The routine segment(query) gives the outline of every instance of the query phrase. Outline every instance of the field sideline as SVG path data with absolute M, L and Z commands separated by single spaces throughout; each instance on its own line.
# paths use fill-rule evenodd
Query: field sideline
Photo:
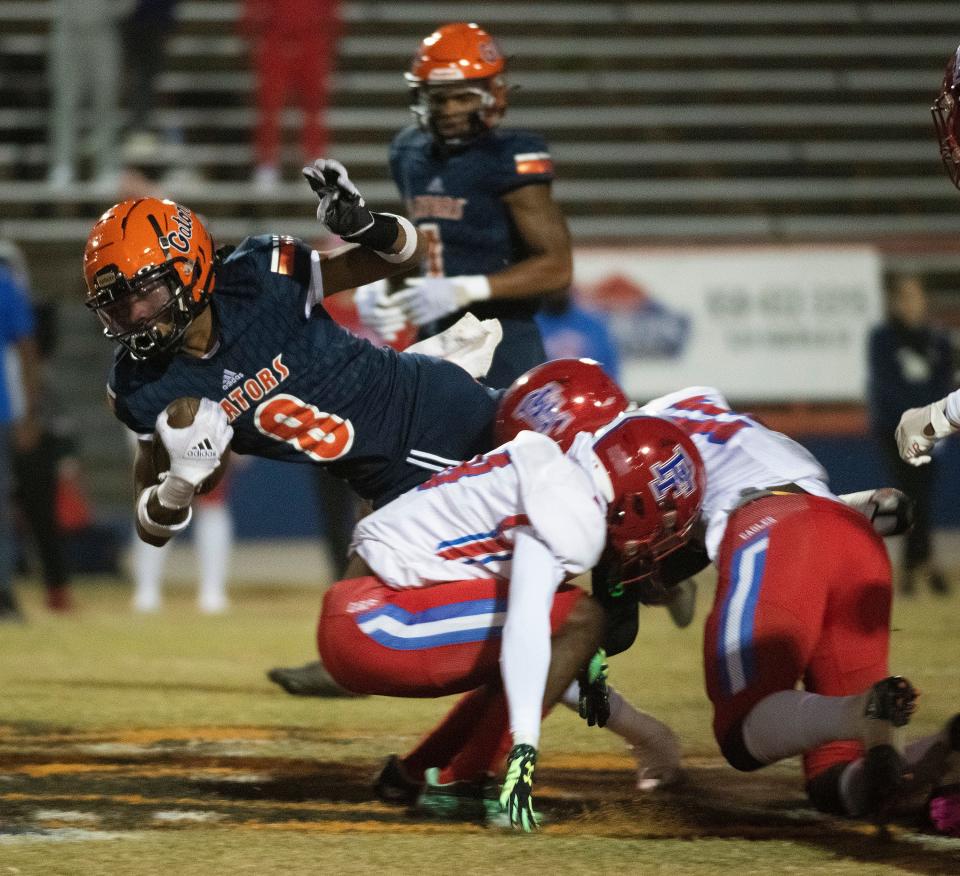
M 84 581 L 78 588 L 79 616 L 59 619 L 43 613 L 39 589 L 21 588 L 30 624 L 0 627 L 0 874 L 45 874 L 384 873 L 472 873 L 537 868 L 534 872 L 711 874 L 734 868 L 739 873 L 960 873 L 960 841 L 930 836 L 916 823 L 899 824 L 883 839 L 870 825 L 822 818 L 806 807 L 796 762 L 744 777 L 723 764 L 712 738 L 700 674 L 701 624 L 678 632 L 659 609 L 644 611 L 639 645 L 612 661 L 612 681 L 633 700 L 669 721 L 683 737 L 687 782 L 674 792 L 644 797 L 632 792 L 632 762 L 611 734 L 588 727 L 563 708 L 546 720 L 535 794 L 549 822 L 539 837 L 506 835 L 477 826 L 422 823 L 374 800 L 368 783 L 386 754 L 408 748 L 449 705 L 449 701 L 319 700 L 289 697 L 264 679 L 266 667 L 301 662 L 311 655 L 319 589 L 238 588 L 231 614 L 218 618 L 198 617 L 187 589 L 173 589 L 163 613 L 146 618 L 129 614 L 127 589 L 106 581 Z M 932 731 L 960 707 L 956 597 L 942 601 L 926 595 L 895 605 L 892 669 L 909 676 L 924 693 L 910 735 Z M 702 623 L 710 595 L 710 580 L 704 580 L 697 612 Z

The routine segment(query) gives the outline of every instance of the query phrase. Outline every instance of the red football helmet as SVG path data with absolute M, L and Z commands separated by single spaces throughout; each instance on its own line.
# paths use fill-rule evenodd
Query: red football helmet
M 660 417 L 638 414 L 625 414 L 601 431 L 593 445 L 593 450 L 609 478 L 607 522 L 608 528 L 608 544 L 621 560 L 623 584 L 638 582 L 652 575 L 659 561 L 686 543 L 699 516 L 706 486 L 706 473 L 700 454 L 688 436 L 669 420 Z
M 104 327 L 104 334 L 125 346 L 136 359 L 143 359 L 170 352 L 180 343 L 189 324 L 207 305 L 214 286 L 215 248 L 209 232 L 192 211 L 169 200 L 145 198 L 121 202 L 104 213 L 94 226 L 86 244 L 83 260 L 87 291 L 86 306 L 94 310 Z
M 960 48 L 958 48 L 947 63 L 940 93 L 931 109 L 932 114 L 940 145 L 941 156 L 949 176 L 955 187 L 960 188 L 960 116 L 957 104 L 959 96 L 957 90 L 960 85 Z
M 506 110 L 508 89 L 504 78 L 505 58 L 493 38 L 475 23 L 456 22 L 442 26 L 421 43 L 405 78 L 411 89 L 411 108 L 421 128 L 427 130 L 439 141 L 452 146 L 461 145 L 499 123 Z M 455 89 L 472 92 L 480 97 L 479 109 L 471 115 L 469 131 L 446 135 L 439 129 L 434 104 L 444 91 L 451 92 Z
M 499 445 L 511 440 L 522 430 L 530 430 L 549 435 L 566 452 L 578 432 L 594 432 L 611 422 L 616 416 L 627 409 L 629 402 L 623 391 L 593 359 L 555 359 L 535 367 L 514 381 L 500 401 L 494 426 L 494 442 Z

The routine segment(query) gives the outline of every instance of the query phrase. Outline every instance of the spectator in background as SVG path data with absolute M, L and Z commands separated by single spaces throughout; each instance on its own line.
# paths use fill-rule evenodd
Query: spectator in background
M 325 154 L 328 144 L 326 120 L 329 80 L 333 71 L 336 48 L 340 34 L 339 0 L 244 0 L 240 32 L 250 42 L 255 73 L 258 120 L 255 138 L 255 167 L 254 181 L 259 187 L 268 188 L 281 179 L 281 114 L 291 90 L 296 96 L 303 114 L 301 143 L 304 162 L 308 163 Z
M 13 468 L 17 500 L 25 526 L 32 538 L 41 569 L 46 592 L 46 605 L 51 611 L 65 613 L 71 611 L 73 606 L 65 548 L 64 533 L 61 528 L 59 514 L 62 509 L 60 492 L 61 480 L 61 464 L 69 458 L 75 466 L 76 442 L 72 425 L 58 414 L 59 407 L 52 395 L 53 382 L 47 373 L 48 365 L 56 344 L 56 310 L 53 304 L 46 302 L 36 305 L 36 342 L 40 372 L 40 435 L 35 445 L 26 449 L 14 448 Z
M 913 595 L 919 584 L 926 584 L 935 593 L 946 594 L 949 588 L 944 575 L 933 560 L 931 541 L 931 509 L 935 464 L 915 467 L 901 460 L 894 435 L 900 416 L 906 409 L 921 407 L 945 396 L 952 387 L 952 353 L 946 333 L 929 323 L 927 298 L 921 279 L 911 275 L 899 275 L 891 278 L 887 288 L 887 317 L 884 323 L 874 328 L 869 338 L 869 400 L 872 431 L 883 452 L 897 487 L 912 497 L 916 503 L 916 516 L 913 528 L 907 536 L 899 587 L 901 594 Z
M 590 358 L 600 363 L 608 375 L 615 380 L 619 379 L 619 354 L 603 318 L 579 306 L 571 291 L 561 291 L 545 297 L 535 319 L 540 330 L 548 359 L 575 358 Z
M 121 22 L 120 29 L 122 37 L 126 87 L 125 102 L 129 112 L 128 128 L 124 148 L 124 158 L 130 162 L 155 155 L 158 144 L 156 133 L 152 128 L 152 116 L 156 103 L 158 76 L 165 68 L 167 41 L 174 29 L 177 0 L 136 0 L 133 7 Z
M 90 111 L 90 141 L 96 185 L 111 191 L 116 186 L 118 173 L 118 137 L 119 43 L 116 24 L 119 7 L 116 0 L 58 0 L 54 5 L 48 56 L 48 66 L 52 96 L 49 137 L 50 158 L 48 181 L 51 186 L 58 187 L 72 183 L 76 178 L 80 153 L 78 141 L 82 103 L 89 97 Z
M 14 548 L 11 514 L 11 490 L 12 452 L 27 453 L 37 447 L 41 432 L 38 420 L 39 390 L 38 359 L 34 337 L 34 316 L 25 291 L 16 281 L 14 272 L 0 263 L 0 621 L 20 621 L 22 616 L 13 588 Z M 7 361 L 9 352 L 17 364 L 18 381 L 12 380 Z

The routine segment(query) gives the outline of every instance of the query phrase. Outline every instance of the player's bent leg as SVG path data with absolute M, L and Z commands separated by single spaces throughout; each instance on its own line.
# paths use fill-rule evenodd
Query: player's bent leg
M 838 796 L 842 811 L 850 815 L 882 817 L 906 788 L 903 730 L 915 707 L 916 694 L 907 680 L 888 676 L 889 629 L 891 597 L 891 571 L 886 549 L 874 531 L 861 516 L 836 507 L 833 528 L 846 545 L 843 564 L 837 564 L 828 589 L 828 602 L 821 635 L 803 681 L 809 691 L 852 702 L 862 699 L 861 730 L 847 741 L 817 747 L 805 752 L 804 767 L 813 803 L 834 808 Z M 838 776 L 839 790 L 825 793 L 834 775 Z
M 451 712 L 403 761 L 409 773 L 418 777 L 429 766 L 455 766 L 454 771 L 443 778 L 476 779 L 480 774 L 500 768 L 501 756 L 509 747 L 505 699 L 501 685 L 498 668 L 495 683 L 465 696 Z M 598 631 L 602 625 L 602 611 L 583 591 L 571 586 L 563 586 L 556 592 L 551 612 L 551 627 L 554 632 L 551 643 L 551 660 L 544 697 L 545 709 L 554 703 L 595 648 Z M 500 735 L 507 738 L 503 741 L 497 740 Z
M 355 692 L 404 697 L 436 697 L 470 690 L 499 677 L 499 643 L 506 607 L 507 582 L 481 579 L 445 583 L 424 588 L 392 589 L 373 576 L 339 581 L 325 594 L 318 632 L 318 645 L 323 663 L 337 683 Z
M 717 558 L 720 571 L 714 603 L 705 625 L 704 660 L 707 691 L 714 708 L 714 734 L 729 764 L 743 771 L 754 770 L 772 761 L 752 751 L 744 736 L 744 723 L 755 707 L 772 695 L 791 692 L 803 674 L 817 643 L 827 600 L 820 571 L 810 559 L 819 555 L 824 523 L 817 514 L 806 513 L 813 496 L 768 497 L 748 504 L 732 515 Z M 776 737 L 792 731 L 772 718 L 762 723 L 761 735 Z M 792 739 L 783 744 L 793 747 Z
M 433 796 L 443 796 L 449 792 L 456 795 L 466 786 L 483 789 L 485 806 L 489 808 L 488 777 L 500 768 L 511 744 L 508 726 L 506 701 L 499 678 L 496 682 L 467 694 L 434 730 L 411 752 L 399 762 L 404 774 L 415 781 L 422 781 L 431 768 L 436 768 L 421 797 L 429 811 Z M 602 633 L 603 611 L 578 588 L 566 586 L 557 591 L 551 613 L 551 626 L 554 631 L 551 649 L 551 661 L 544 701 L 545 710 L 549 708 L 596 647 Z M 444 810 L 444 803 L 437 808 Z

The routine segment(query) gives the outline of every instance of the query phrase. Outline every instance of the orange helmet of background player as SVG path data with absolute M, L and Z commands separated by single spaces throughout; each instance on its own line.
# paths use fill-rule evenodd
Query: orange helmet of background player
M 947 62 L 940 92 L 931 110 L 941 149 L 941 156 L 949 176 L 955 187 L 960 188 L 960 106 L 958 106 L 960 82 L 960 48 L 958 48 Z
M 431 88 L 467 85 L 476 89 L 481 98 L 481 106 L 468 138 L 456 138 L 462 140 L 474 137 L 499 123 L 506 110 L 508 89 L 504 77 L 506 63 L 502 52 L 492 37 L 475 23 L 456 22 L 442 26 L 424 40 L 417 49 L 410 70 L 405 77 L 412 90 L 411 107 L 421 127 L 431 132 L 436 138 L 441 139 L 432 121 L 428 97 Z
M 175 351 L 192 319 L 206 307 L 214 286 L 215 247 L 210 233 L 192 210 L 168 200 L 144 198 L 121 202 L 104 213 L 95 224 L 86 243 L 83 260 L 87 292 L 86 305 L 96 313 L 104 327 L 104 335 L 123 344 L 138 360 Z

